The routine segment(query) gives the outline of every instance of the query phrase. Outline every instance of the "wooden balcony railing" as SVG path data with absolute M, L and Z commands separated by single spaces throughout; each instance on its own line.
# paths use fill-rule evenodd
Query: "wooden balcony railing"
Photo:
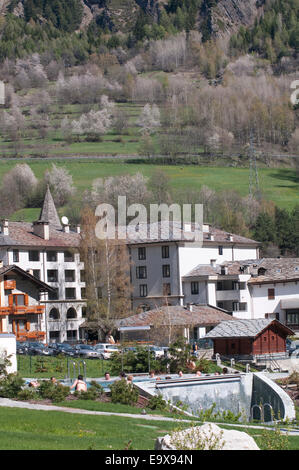
M 45 306 L 37 305 L 33 306 L 18 306 L 0 307 L 0 315 L 17 315 L 36 314 L 43 314 L 45 311 Z
M 32 340 L 39 341 L 43 340 L 46 334 L 45 332 L 39 331 L 20 331 L 16 333 L 16 337 L 17 341 L 28 341 Z

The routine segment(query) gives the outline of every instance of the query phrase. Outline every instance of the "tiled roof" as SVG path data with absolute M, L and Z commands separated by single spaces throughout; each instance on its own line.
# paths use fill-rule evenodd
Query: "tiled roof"
M 188 233 L 186 229 L 186 237 L 185 235 L 180 222 L 175 222 L 171 223 L 161 221 L 163 222 L 159 222 L 148 224 L 139 224 L 139 234 L 135 234 L 135 226 L 128 226 L 127 229 L 128 238 L 127 242 L 130 244 L 137 244 L 171 241 L 184 241 L 188 242 Z M 226 232 L 222 230 L 213 227 L 209 227 L 209 232 L 203 232 L 202 234 L 203 242 L 211 244 L 229 244 L 259 245 L 259 242 L 248 238 Z M 192 232 L 193 232 L 197 229 L 201 231 L 201 227 L 197 224 L 190 224 Z M 150 234 L 157 234 L 157 236 L 153 236 Z M 233 240 L 229 239 L 232 235 Z M 212 234 L 213 239 L 210 238 Z
M 263 268 L 265 269 L 264 273 L 259 273 L 256 277 L 252 277 L 249 281 L 250 284 L 270 283 L 272 282 L 279 281 L 281 282 L 291 280 L 299 280 L 299 258 L 263 258 L 258 265 L 258 269 Z
M 218 274 L 219 274 L 219 269 L 218 267 L 214 267 L 209 264 L 205 264 L 207 265 L 199 265 L 197 266 L 184 276 L 184 278 L 192 277 L 207 276 L 214 276 Z
M 159 325 L 165 326 L 170 325 L 176 326 L 193 325 L 201 326 L 215 325 L 224 320 L 231 321 L 231 316 L 223 310 L 209 305 L 193 305 L 191 312 L 187 307 L 179 306 L 164 306 L 137 314 L 120 320 L 118 322 L 118 326 L 136 326 Z
M 50 225 L 50 239 L 46 240 L 34 234 L 33 230 L 33 226 L 31 223 L 19 222 L 9 222 L 9 235 L 7 236 L 0 232 L 0 246 L 15 246 L 38 247 L 78 247 L 80 242 L 80 236 L 78 233 L 70 231 L 68 234 L 61 229 L 58 229 Z
M 250 274 L 251 278 L 247 283 L 254 284 L 266 283 L 299 279 L 299 258 L 264 258 L 260 259 L 253 259 L 234 261 L 226 261 L 221 264 L 214 267 L 210 265 L 199 265 L 186 274 L 183 278 L 216 275 L 221 275 L 221 267 L 227 267 L 227 275 L 236 276 L 243 274 Z M 248 271 L 244 270 L 248 266 Z
M 283 328 L 288 330 L 290 335 L 293 333 L 290 329 L 276 320 L 263 318 L 259 319 L 236 320 L 228 321 L 224 321 L 219 324 L 205 336 L 208 338 L 216 338 L 249 337 L 255 337 L 262 331 L 269 326 L 272 322 L 276 322 Z
M 17 266 L 13 265 L 8 265 L 0 268 L 0 276 L 7 274 L 11 272 L 16 272 L 22 276 L 29 279 L 32 282 L 37 285 L 44 290 L 49 291 L 54 291 L 55 289 L 44 282 L 38 279 L 28 272 Z

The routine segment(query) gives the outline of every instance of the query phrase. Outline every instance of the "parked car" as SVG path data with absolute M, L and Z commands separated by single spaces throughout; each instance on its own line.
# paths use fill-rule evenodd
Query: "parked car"
M 16 353 L 22 355 L 28 354 L 28 351 L 29 347 L 27 342 L 21 342 L 17 341 L 16 344 Z
M 293 341 L 287 339 L 286 344 L 286 349 L 288 352 L 290 357 L 296 350 L 299 354 L 299 340 Z
M 84 358 L 96 359 L 101 358 L 101 353 L 95 350 L 96 349 L 92 346 L 83 344 L 78 344 L 73 347 L 76 356 Z
M 150 346 L 150 351 L 154 353 L 155 359 L 159 359 L 164 357 L 165 353 L 164 355 L 164 349 L 162 347 L 154 346 Z
M 76 354 L 76 353 L 73 347 L 67 343 L 53 343 L 49 345 L 49 348 L 53 350 L 53 354 L 56 355 L 62 354 L 63 355 L 74 357 Z
M 99 343 L 94 346 L 94 349 L 100 353 L 102 359 L 110 359 L 112 354 L 114 353 L 118 353 L 120 352 L 117 346 L 112 344 L 106 343 Z
M 29 345 L 28 350 L 28 354 L 31 355 L 51 356 L 53 355 L 53 351 L 42 343 L 36 342 L 30 342 Z

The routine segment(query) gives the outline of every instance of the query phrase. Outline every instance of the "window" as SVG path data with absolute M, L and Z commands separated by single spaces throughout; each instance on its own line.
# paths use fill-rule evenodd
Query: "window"
M 75 270 L 65 270 L 65 282 L 75 282 Z
M 199 283 L 197 282 L 191 282 L 191 294 L 193 295 L 197 295 L 199 292 Z
M 52 320 L 59 320 L 60 316 L 59 311 L 57 308 L 52 308 L 49 313 L 49 319 Z
M 169 258 L 169 246 L 162 246 L 162 258 Z
M 141 284 L 139 287 L 140 293 L 140 297 L 146 297 L 148 292 L 147 289 L 147 285 L 145 284 Z
M 147 270 L 146 266 L 140 266 L 136 268 L 136 275 L 137 279 L 146 279 L 147 277 Z
M 77 318 L 77 314 L 75 309 L 72 307 L 68 309 L 67 314 L 67 319 L 73 319 Z
M 170 296 L 171 294 L 171 284 L 169 283 L 163 283 L 163 296 Z
M 48 282 L 58 282 L 58 270 L 47 270 L 47 276 Z
M 25 306 L 25 295 L 23 294 L 13 294 L 13 305 L 18 306 Z
M 144 247 L 139 247 L 138 250 L 138 259 L 141 260 L 145 260 L 146 258 L 146 248 Z
M 85 282 L 85 270 L 80 270 L 80 282 Z
M 223 255 L 223 246 L 218 246 L 218 253 L 219 255 Z
M 40 270 L 33 270 L 33 275 L 35 278 L 40 280 Z
M 274 300 L 275 298 L 275 290 L 274 288 L 270 288 L 269 290 L 268 288 L 268 300 Z
M 49 291 L 48 298 L 48 300 L 58 300 L 59 296 L 59 292 L 58 288 L 56 288 L 52 291 Z
M 86 289 L 85 288 L 81 288 L 81 299 L 86 299 Z
M 65 252 L 64 253 L 64 261 L 67 262 L 74 262 L 74 254 L 68 251 L 67 251 Z
M 50 262 L 57 262 L 57 252 L 53 251 L 49 251 L 48 253 L 47 251 L 47 261 Z
M 13 250 L 13 262 L 16 263 L 14 262 L 19 262 L 19 250 L 15 249 L 17 250 Z
M 83 319 L 84 318 L 87 316 L 87 308 L 86 307 L 82 307 L 81 314 Z
M 162 276 L 165 277 L 170 277 L 170 265 L 163 265 L 162 268 Z
M 40 261 L 40 255 L 39 251 L 34 250 L 30 250 L 29 253 L 29 261 L 33 262 L 37 262 Z
M 65 291 L 65 299 L 76 299 L 76 289 L 74 288 L 66 288 Z

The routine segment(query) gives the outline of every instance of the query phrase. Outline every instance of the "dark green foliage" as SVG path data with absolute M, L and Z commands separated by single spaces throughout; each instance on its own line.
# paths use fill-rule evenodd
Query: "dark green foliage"
M 25 383 L 23 379 L 17 374 L 9 374 L 3 376 L 0 381 L 0 397 L 7 398 L 15 398 L 22 389 Z
M 151 397 L 147 405 L 147 407 L 151 409 L 152 410 L 163 410 L 167 409 L 167 405 L 168 406 L 166 402 L 162 397 L 161 395 L 156 395 Z
M 103 387 L 95 381 L 91 381 L 90 386 L 86 392 L 83 391 L 79 392 L 75 391 L 74 395 L 80 399 L 87 400 L 95 400 L 99 398 L 103 395 L 104 391 Z
M 122 360 L 121 362 L 119 354 L 113 354 L 111 357 L 111 372 L 113 375 L 117 375 L 121 372 L 123 363 L 123 369 L 127 372 L 133 372 L 138 373 L 147 372 L 151 369 L 161 371 L 165 368 L 161 361 L 155 360 L 154 355 L 151 351 L 150 356 L 150 368 L 149 363 L 148 349 L 145 347 L 137 347 L 136 352 L 132 351 L 123 352 Z
M 265 5 L 265 14 L 258 20 L 256 20 L 254 26 L 250 28 L 241 27 L 236 35 L 231 36 L 230 45 L 231 54 L 250 52 L 257 52 L 272 62 L 275 62 L 283 56 L 290 54 L 294 50 L 298 51 L 299 47 L 299 0 L 276 0 Z
M 137 390 L 131 383 L 127 383 L 125 379 L 115 381 L 110 387 L 111 393 L 111 401 L 114 403 L 120 403 L 124 404 L 133 405 L 137 403 L 139 394 Z
M 57 29 L 69 32 L 75 31 L 79 26 L 81 22 L 83 13 L 83 8 L 80 0 L 26 0 L 24 4 L 24 12 L 26 21 L 32 20 L 37 21 L 41 16 L 50 22 Z
M 187 364 L 192 358 L 192 349 L 190 344 L 186 342 L 185 338 L 179 338 L 176 342 L 171 345 L 169 349 L 170 363 L 169 362 L 170 368 L 170 372 L 175 373 L 182 369 L 183 373 L 188 371 Z
M 64 400 L 68 396 L 70 392 L 70 388 L 62 385 L 63 384 L 55 384 L 50 381 L 50 380 L 46 380 L 41 382 L 40 386 L 38 388 L 38 392 L 41 398 L 53 400 L 51 401 L 55 402 L 59 402 Z

